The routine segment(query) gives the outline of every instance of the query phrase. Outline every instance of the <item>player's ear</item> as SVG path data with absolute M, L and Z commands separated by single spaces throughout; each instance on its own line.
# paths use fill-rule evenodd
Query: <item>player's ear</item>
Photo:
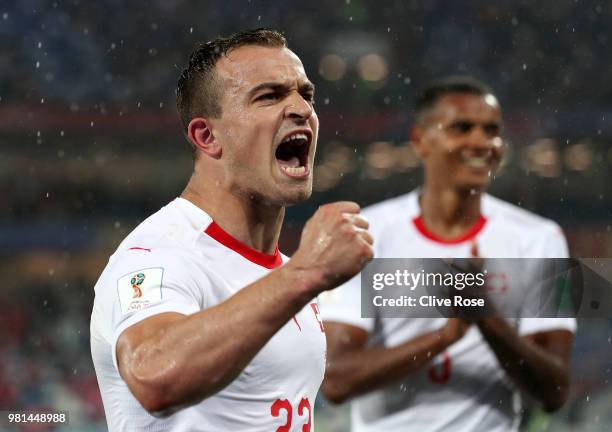
M 214 136 L 210 120 L 203 117 L 196 117 L 191 120 L 187 128 L 187 137 L 191 143 L 195 146 L 197 152 L 201 152 L 215 159 L 219 159 L 222 154 L 222 150 L 221 146 Z
M 411 128 L 410 133 L 410 142 L 416 154 L 422 159 L 426 157 L 428 152 L 425 144 L 423 141 L 423 137 L 424 131 L 422 127 L 418 123 Z

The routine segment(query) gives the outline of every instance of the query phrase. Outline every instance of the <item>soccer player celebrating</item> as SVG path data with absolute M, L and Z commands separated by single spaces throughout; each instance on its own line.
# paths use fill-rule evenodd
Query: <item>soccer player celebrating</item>
M 287 48 L 285 38 L 276 31 L 259 29 L 208 42 L 195 50 L 177 85 L 177 104 L 187 137 L 194 150 L 194 171 L 183 194 L 144 221 L 120 244 L 97 282 L 91 324 L 91 349 L 110 431 L 309 431 L 312 425 L 314 401 L 325 371 L 325 339 L 315 296 L 352 278 L 372 256 L 372 240 L 356 203 L 342 202 L 322 206 L 305 225 L 298 250 L 291 261 L 279 253 L 277 243 L 286 206 L 303 201 L 311 195 L 313 163 L 319 123 L 313 107 L 314 88 L 297 56 Z
M 568 364 L 575 323 L 574 319 L 522 319 L 511 322 L 496 316 L 479 319 L 472 324 L 460 319 L 392 319 L 360 317 L 360 279 L 356 277 L 328 296 L 329 302 L 322 305 L 328 343 L 328 364 L 322 390 L 332 402 L 341 402 L 353 396 L 351 417 L 354 431 L 516 431 L 520 418 L 515 389 L 521 390 L 550 411 L 558 409 L 566 400 L 569 385 Z M 465 258 L 473 256 L 515 258 L 566 257 L 568 253 L 564 237 L 557 224 L 485 194 L 486 189 L 502 155 L 502 116 L 497 99 L 485 85 L 469 77 L 450 77 L 433 82 L 418 98 L 415 109 L 415 124 L 411 132 L 411 140 L 424 165 L 425 183 L 423 187 L 408 194 L 375 205 L 363 211 L 370 223 L 370 231 L 376 240 L 375 254 L 383 258 Z

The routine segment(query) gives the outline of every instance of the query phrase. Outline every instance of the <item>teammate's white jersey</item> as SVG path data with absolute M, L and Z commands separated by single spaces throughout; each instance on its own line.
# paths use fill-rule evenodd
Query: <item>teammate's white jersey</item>
M 122 243 L 110 259 L 95 287 L 95 298 L 91 321 L 91 350 L 109 429 L 113 432 L 166 431 L 181 432 L 274 431 L 285 425 L 288 431 L 312 430 L 315 398 L 323 377 L 325 364 L 325 338 L 315 299 L 307 305 L 269 341 L 235 380 L 221 391 L 197 404 L 179 411 L 164 419 L 153 417 L 136 400 L 118 373 L 115 350 L 118 337 L 128 327 L 152 315 L 167 312 L 191 314 L 217 305 L 288 259 L 277 252 L 273 255 L 264 254 L 246 246 L 223 231 L 204 211 L 185 199 L 177 198 L 138 226 Z
M 354 399 L 351 406 L 352 430 L 357 431 L 450 431 L 457 432 L 480 431 L 512 431 L 518 429 L 520 400 L 515 393 L 515 389 L 475 325 L 471 326 L 465 336 L 433 359 L 431 366 L 383 388 Z M 363 213 L 370 223 L 370 231 L 374 238 L 375 257 L 380 258 L 459 258 L 470 257 L 472 244 L 476 242 L 480 256 L 492 258 L 562 258 L 568 255 L 566 243 L 560 228 L 552 222 L 488 195 L 483 195 L 480 219 L 468 233 L 451 241 L 441 239 L 427 231 L 421 219 L 417 190 L 413 192 L 366 208 Z M 365 329 L 371 334 L 367 346 L 396 346 L 419 335 L 442 327 L 447 319 L 360 318 L 360 279 L 358 275 L 341 287 L 327 294 L 321 301 L 321 314 L 325 320 L 345 323 Z M 521 335 L 553 329 L 575 329 L 575 319 L 526 319 L 512 320 Z

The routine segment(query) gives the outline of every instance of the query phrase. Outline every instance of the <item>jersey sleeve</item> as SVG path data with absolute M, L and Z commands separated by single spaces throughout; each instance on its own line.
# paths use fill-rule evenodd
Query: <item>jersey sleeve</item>
M 319 297 L 319 305 L 320 311 L 323 321 L 337 322 L 358 327 L 370 333 L 374 328 L 374 318 L 361 318 L 361 276 L 359 274 L 347 282 L 336 289 L 322 293 Z
M 150 251 L 144 250 L 129 250 L 120 252 L 113 256 L 105 272 L 102 286 L 96 288 L 96 294 L 101 297 L 103 307 L 107 312 L 111 327 L 110 331 L 113 361 L 116 368 L 116 344 L 121 333 L 131 326 L 153 315 L 169 312 L 174 312 L 187 315 L 200 311 L 204 304 L 204 294 L 210 285 L 208 280 L 194 280 L 194 271 L 190 264 L 191 260 L 175 250 L 154 249 Z
M 569 258 L 569 250 L 565 236 L 559 225 L 551 221 L 550 224 L 542 228 L 543 233 L 541 240 L 541 251 L 536 256 L 543 258 Z
M 572 332 L 576 331 L 577 326 L 575 318 L 564 318 L 521 318 L 519 323 L 518 334 L 525 335 L 540 332 L 558 330 L 567 330 Z M 545 232 L 542 242 L 542 258 L 569 258 L 569 251 L 566 239 L 561 228 L 556 223 L 552 223 Z

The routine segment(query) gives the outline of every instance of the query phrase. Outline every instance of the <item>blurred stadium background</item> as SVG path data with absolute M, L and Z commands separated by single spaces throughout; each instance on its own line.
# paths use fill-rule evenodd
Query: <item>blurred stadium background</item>
M 574 257 L 612 257 L 612 58 L 612 2 L 591 0 L 405 1 L 326 0 L 317 2 L 236 0 L 123 2 L 116 0 L 99 2 L 30 0 L 0 1 L 0 255 L 0 409 L 38 410 L 44 408 L 70 411 L 70 426 L 55 430 L 77 431 L 107 430 L 89 351 L 88 333 L 94 282 L 117 244 L 138 222 L 180 193 L 190 173 L 190 151 L 182 135 L 174 103 L 174 84 L 195 42 L 247 28 L 270 26 L 284 31 L 317 87 L 316 107 L 322 122 L 315 174 L 315 192 L 311 201 L 289 210 L 282 242 L 286 254 L 295 248 L 303 223 L 320 203 L 349 198 L 365 205 L 413 189 L 420 181 L 419 163 L 406 141 L 415 89 L 430 78 L 451 73 L 470 73 L 493 86 L 504 108 L 510 152 L 493 185 L 492 193 L 559 222 L 567 234 Z M 572 398 L 561 412 L 550 417 L 533 408 L 525 412 L 524 430 L 612 431 L 612 386 L 612 326 L 610 320 L 581 321 L 574 348 Z M 317 426 L 321 432 L 346 431 L 346 408 L 333 409 L 318 399 Z

